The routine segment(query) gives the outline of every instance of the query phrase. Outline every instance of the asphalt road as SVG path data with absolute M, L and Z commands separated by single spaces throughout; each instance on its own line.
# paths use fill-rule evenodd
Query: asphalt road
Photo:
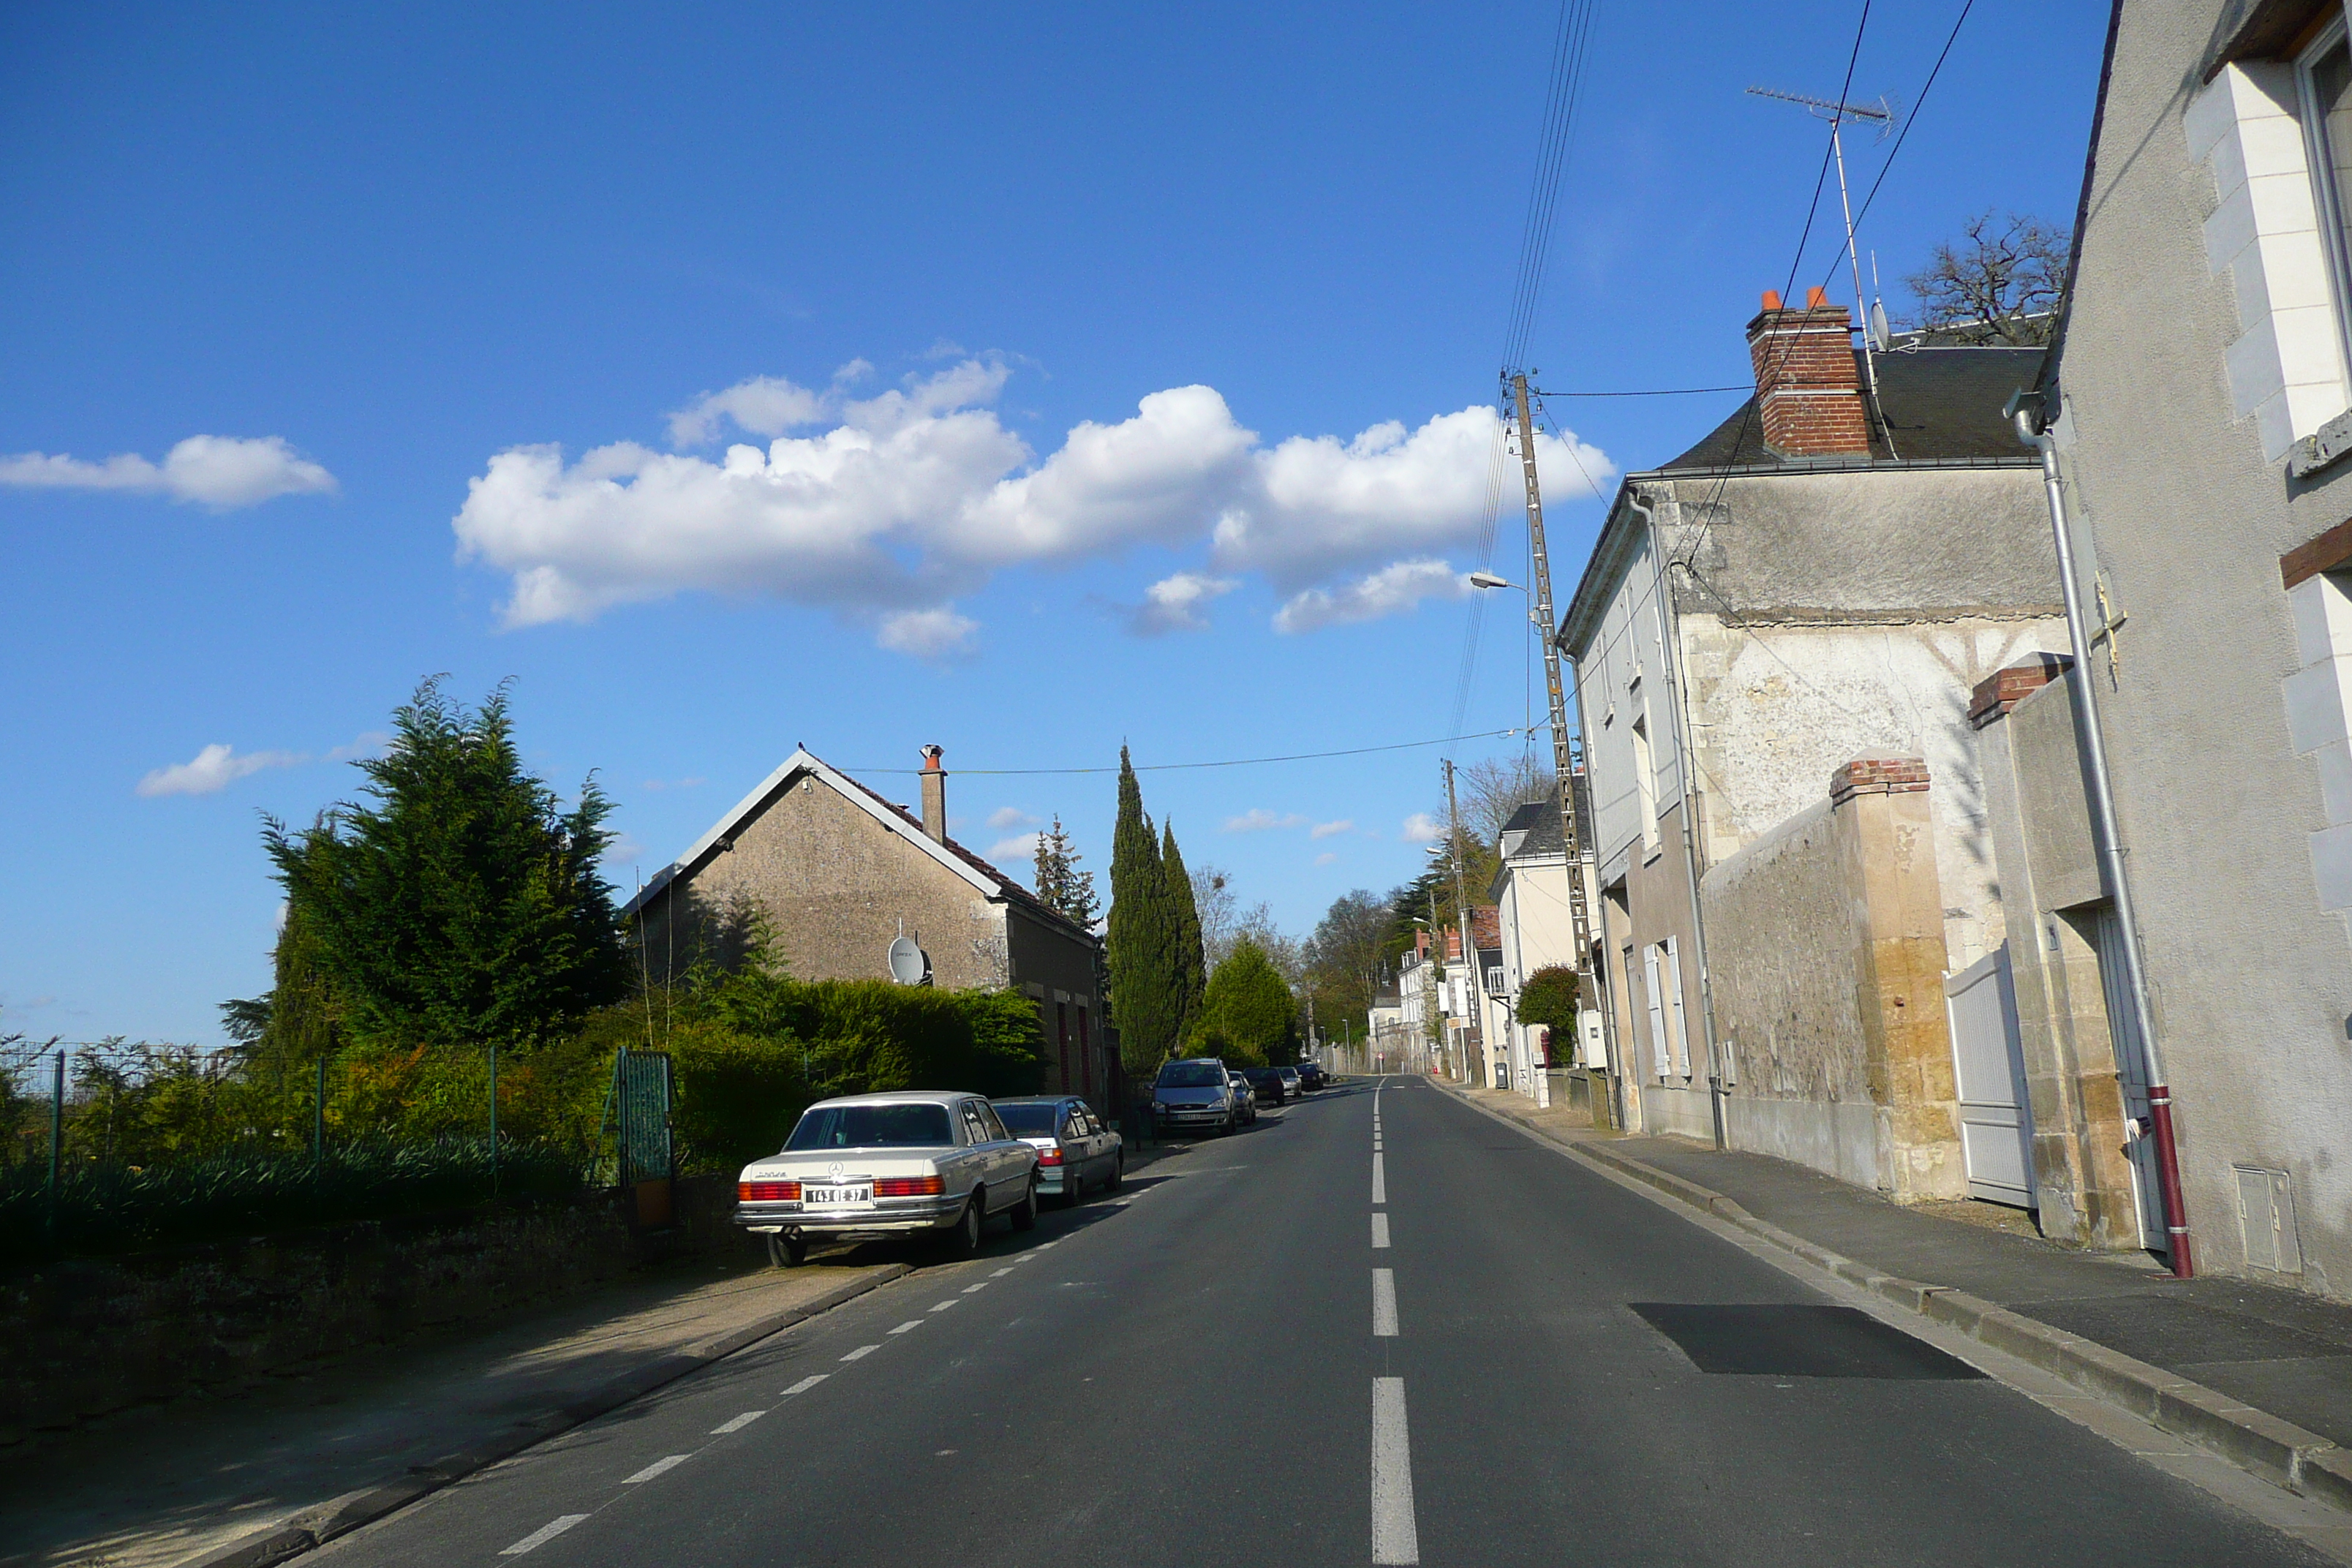
M 1836 1306 L 1748 1253 L 1421 1083 L 1391 1079 L 1376 1098 L 1371 1085 L 1330 1090 L 1014 1237 L 999 1221 L 981 1258 L 929 1268 L 323 1549 L 321 1565 L 431 1563 L 866 1565 L 1676 1564 L 2319 1563 L 2310 1551 L 1935 1350 Z

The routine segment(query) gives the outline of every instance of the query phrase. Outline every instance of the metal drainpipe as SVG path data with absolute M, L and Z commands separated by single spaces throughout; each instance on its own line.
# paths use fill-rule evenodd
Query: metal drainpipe
M 2051 521 L 2081 708 L 2078 722 L 2092 784 L 2093 828 L 2123 938 L 2125 967 L 2148 1089 L 2151 1130 L 2157 1144 L 2158 1175 L 2172 1273 L 2181 1279 L 2193 1277 L 2193 1263 L 2179 1171 L 2171 1099 L 2149 1008 L 2137 924 L 2119 839 L 2115 806 L 2054 441 L 2026 409 L 2011 410 L 2019 437 L 2039 451 Z
M 1666 625 L 1670 604 L 1662 539 L 1653 508 L 1636 489 L 1628 489 L 1629 505 L 1643 516 L 1652 549 L 1671 720 L 1675 726 L 1678 778 L 1682 787 L 1682 834 L 1685 854 L 1691 919 L 1697 952 L 1703 1031 L 1706 1047 L 1713 1132 L 1717 1149 L 1728 1149 L 1719 1051 L 1713 1009 L 1709 964 L 1699 887 L 1700 874 L 1694 826 L 1697 793 L 1684 695 L 1685 684 L 1678 677 L 1679 635 Z

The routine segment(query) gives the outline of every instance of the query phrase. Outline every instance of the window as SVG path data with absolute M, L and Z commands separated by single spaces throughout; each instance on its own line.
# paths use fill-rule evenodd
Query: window
M 946 1108 L 929 1104 L 863 1105 L 852 1104 L 812 1109 L 801 1118 L 784 1149 L 788 1152 L 835 1148 L 906 1147 L 940 1147 L 953 1144 Z
M 972 1101 L 964 1101 L 961 1107 L 961 1119 L 966 1133 L 966 1143 L 971 1144 L 980 1144 L 991 1141 L 989 1132 Z
M 2340 344 L 2352 356 L 2352 44 L 2341 17 L 2297 61 L 2298 97 L 2316 212 L 2333 274 Z

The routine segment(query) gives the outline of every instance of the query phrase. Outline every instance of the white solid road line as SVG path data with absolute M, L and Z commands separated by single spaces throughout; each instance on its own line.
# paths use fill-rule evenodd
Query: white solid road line
M 1370 1215 L 1371 1247 L 1376 1249 L 1386 1249 L 1391 1247 L 1389 1215 L 1384 1212 L 1375 1212 Z
M 730 1434 L 740 1430 L 763 1416 L 767 1412 L 763 1410 L 753 1410 L 738 1415 L 712 1430 L 711 1436 Z
M 625 1478 L 623 1484 L 636 1484 L 650 1481 L 686 1461 L 690 1457 L 687 1455 L 670 1455 Z
M 524 1554 L 591 1517 L 585 1513 L 562 1515 L 501 1552 L 500 1555 L 509 1556 Z
M 1403 1379 L 1383 1376 L 1373 1381 L 1370 1492 L 1372 1561 L 1375 1564 L 1417 1564 L 1418 1552 Z
M 925 1320 L 913 1320 L 901 1323 L 888 1331 L 894 1335 L 902 1334 L 922 1326 Z
M 842 1356 L 841 1361 L 850 1363 L 860 1360 L 882 1347 L 878 1343 L 863 1345 Z M 909 1327 L 918 1325 L 910 1324 L 905 1326 Z
M 1393 1269 L 1379 1268 L 1372 1271 L 1372 1332 L 1377 1337 L 1397 1337 L 1399 1331 Z
M 806 1377 L 782 1391 L 782 1396 L 790 1397 L 803 1393 L 825 1380 L 830 1374 L 819 1373 Z M 859 1354 L 866 1353 L 879 1346 L 867 1346 Z
M 1371 1202 L 1375 1205 L 1384 1205 L 1386 1201 L 1384 1172 L 1384 1155 L 1376 1152 L 1372 1157 L 1372 1173 Z

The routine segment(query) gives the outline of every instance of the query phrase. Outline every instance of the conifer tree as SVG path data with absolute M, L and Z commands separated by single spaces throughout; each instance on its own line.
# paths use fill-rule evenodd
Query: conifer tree
M 1171 966 L 1178 1009 L 1175 1035 L 1179 1041 L 1187 1037 L 1200 1016 L 1207 987 L 1202 927 L 1192 884 L 1173 835 L 1172 823 L 1164 825 L 1160 857 L 1171 917 Z
M 1175 1047 L 1179 1002 L 1173 970 L 1171 910 L 1158 841 L 1141 805 L 1139 787 L 1127 749 L 1123 746 L 1110 875 L 1112 895 L 1106 947 L 1111 988 L 1111 1015 L 1119 1032 L 1122 1064 L 1139 1079 L 1152 1075 Z
M 1085 929 L 1091 931 L 1102 914 L 1091 871 L 1076 868 L 1082 856 L 1073 846 L 1057 815 L 1049 831 L 1039 836 L 1035 852 L 1035 889 L 1041 900 Z

